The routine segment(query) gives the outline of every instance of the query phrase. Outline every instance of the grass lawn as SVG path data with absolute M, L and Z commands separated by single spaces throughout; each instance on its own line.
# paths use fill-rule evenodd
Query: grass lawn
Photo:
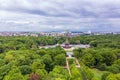
M 97 80 L 101 80 L 103 74 L 107 72 L 108 71 L 101 71 L 97 69 L 91 69 L 94 74 L 94 76 Z

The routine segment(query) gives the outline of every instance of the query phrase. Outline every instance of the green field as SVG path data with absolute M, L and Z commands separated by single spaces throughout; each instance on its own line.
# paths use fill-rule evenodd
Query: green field
M 95 79 L 97 80 L 101 80 L 102 79 L 102 75 L 108 71 L 101 71 L 97 69 L 91 69 L 94 74 Z

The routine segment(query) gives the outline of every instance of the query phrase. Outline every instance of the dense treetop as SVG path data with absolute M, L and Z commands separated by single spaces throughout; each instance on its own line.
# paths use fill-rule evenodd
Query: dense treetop
M 72 44 L 90 44 L 91 47 L 88 49 L 84 49 L 80 48 L 73 51 L 74 52 L 74 56 L 78 59 L 81 65 L 81 68 L 79 69 L 74 66 L 76 65 L 74 61 L 75 60 L 70 59 L 69 62 L 71 72 L 72 76 L 70 77 L 67 69 L 63 68 L 66 66 L 66 53 L 63 48 L 59 46 L 52 48 L 45 49 L 43 48 L 41 49 L 38 47 L 48 45 L 53 45 L 58 43 L 61 44 L 65 41 L 65 38 L 63 37 L 40 36 L 39 37 L 23 36 L 0 37 L 0 80 L 88 80 L 120 80 L 120 76 L 119 78 L 120 72 L 120 35 L 80 35 L 82 36 L 72 37 L 69 38 L 69 42 Z M 98 78 L 94 73 L 94 69 L 96 69 L 100 71 L 100 72 L 104 72 L 101 76 L 101 78 Z

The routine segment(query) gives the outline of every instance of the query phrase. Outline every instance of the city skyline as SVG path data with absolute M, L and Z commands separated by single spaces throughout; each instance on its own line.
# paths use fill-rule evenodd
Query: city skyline
M 0 31 L 63 31 L 67 29 L 68 29 L 71 31 L 89 31 L 87 30 L 96 31 L 107 31 L 116 32 L 120 31 L 120 1 L 118 0 L 106 0 L 102 1 L 94 0 L 54 0 L 11 0 L 13 1 L 7 0 L 0 0 Z

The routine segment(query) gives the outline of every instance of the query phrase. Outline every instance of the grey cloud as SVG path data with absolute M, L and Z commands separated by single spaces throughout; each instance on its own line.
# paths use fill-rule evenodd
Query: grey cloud
M 100 29 L 98 30 L 103 30 L 103 29 L 107 30 L 108 26 L 110 31 L 111 30 L 114 28 L 119 30 L 120 14 L 120 1 L 118 0 L 106 0 L 102 1 L 94 0 L 11 0 L 1 0 L 0 3 L 0 30 L 4 30 L 6 28 L 13 28 L 16 30 L 63 30 L 67 28 L 72 30 L 73 28 L 76 30 L 89 30 L 87 29 L 95 30 Z M 9 29 L 11 30 L 13 29 Z M 3 28 L 4 25 L 4 28 Z

